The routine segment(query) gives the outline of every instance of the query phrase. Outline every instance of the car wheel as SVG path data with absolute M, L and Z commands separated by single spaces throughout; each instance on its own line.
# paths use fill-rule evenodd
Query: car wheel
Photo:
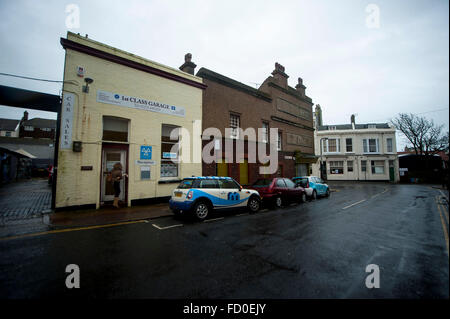
M 209 214 L 210 209 L 209 205 L 205 202 L 201 201 L 196 204 L 193 210 L 194 216 L 197 220 L 202 221 L 206 219 L 206 218 Z
M 304 191 L 301 195 L 300 200 L 301 203 L 305 203 L 307 201 L 307 197 L 305 192 Z
M 317 194 L 316 190 L 314 190 L 312 196 L 312 200 L 316 200 L 317 198 Z
M 277 196 L 276 198 L 275 196 L 274 203 L 275 208 L 281 208 L 283 203 L 282 200 L 281 196 Z
M 254 196 L 250 198 L 248 202 L 248 208 L 251 213 L 255 213 L 259 210 L 260 206 L 260 200 Z
M 330 192 L 329 188 L 327 188 L 325 196 L 328 197 L 330 196 Z

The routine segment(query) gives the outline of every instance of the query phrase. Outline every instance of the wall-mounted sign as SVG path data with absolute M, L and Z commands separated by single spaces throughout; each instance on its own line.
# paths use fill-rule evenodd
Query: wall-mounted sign
M 74 111 L 75 95 L 72 93 L 63 92 L 63 97 L 61 115 L 61 126 L 60 145 L 61 149 L 72 149 L 72 135 L 73 115 Z
M 163 103 L 152 101 L 137 97 L 123 95 L 121 94 L 98 90 L 97 93 L 97 102 L 115 105 L 155 112 L 176 116 L 185 117 L 185 111 L 184 107 L 170 105 Z
M 177 153 L 171 152 L 163 152 L 163 158 L 166 159 L 176 159 L 177 157 Z
M 151 171 L 150 166 L 142 166 L 140 167 L 141 175 L 141 180 L 149 180 L 151 177 Z
M 92 171 L 93 170 L 93 166 L 81 166 L 81 170 L 84 171 Z
M 135 161 L 136 165 L 156 165 L 156 162 L 152 160 L 137 160 Z
M 143 160 L 151 160 L 152 158 L 152 146 L 149 146 L 141 145 L 140 150 L 140 159 Z
M 84 67 L 78 66 L 77 69 L 77 75 L 80 77 L 84 77 Z

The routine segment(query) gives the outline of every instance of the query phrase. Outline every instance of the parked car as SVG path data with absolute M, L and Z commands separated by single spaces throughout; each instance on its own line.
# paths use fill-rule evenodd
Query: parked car
M 301 177 L 295 177 L 291 179 L 298 185 L 305 188 L 308 197 L 314 200 L 319 196 L 324 196 L 328 197 L 330 195 L 330 191 L 329 187 L 321 178 L 314 176 L 305 176 Z
M 306 193 L 303 187 L 296 185 L 293 181 L 288 178 L 270 178 L 268 179 L 258 179 L 250 188 L 258 191 L 264 202 L 272 205 L 278 208 L 282 206 L 286 203 L 293 202 L 306 202 Z
M 241 207 L 247 207 L 251 212 L 255 212 L 259 211 L 261 199 L 259 194 L 256 190 L 245 189 L 233 179 L 229 177 L 211 177 L 192 177 L 183 179 L 176 189 L 173 191 L 172 196 L 169 202 L 170 209 L 177 215 L 184 215 L 191 214 L 199 220 L 204 220 L 213 209 L 217 209 Z

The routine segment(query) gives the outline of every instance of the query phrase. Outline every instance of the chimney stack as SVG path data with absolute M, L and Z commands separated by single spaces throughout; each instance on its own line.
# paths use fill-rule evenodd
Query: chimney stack
M 284 72 L 285 70 L 284 66 L 278 63 L 275 63 L 275 69 L 272 73 L 273 76 L 278 85 L 286 89 L 287 89 L 288 85 L 287 80 L 289 76 Z
M 24 111 L 24 115 L 23 116 L 22 121 L 28 121 L 28 112 L 26 111 Z
M 351 117 L 351 121 L 352 129 L 355 129 L 355 114 L 352 114 Z
M 295 88 L 296 88 L 296 89 L 300 94 L 303 98 L 305 95 L 305 91 L 306 87 L 303 85 L 303 81 L 302 78 L 299 77 L 298 79 L 298 83 Z
M 192 61 L 191 63 L 192 55 L 191 53 L 187 53 L 185 56 L 185 63 L 181 66 L 179 68 L 181 71 L 194 75 L 194 73 L 196 65 Z

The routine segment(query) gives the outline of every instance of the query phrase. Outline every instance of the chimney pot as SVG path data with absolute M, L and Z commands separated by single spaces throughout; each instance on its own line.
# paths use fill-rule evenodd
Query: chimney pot
M 185 58 L 185 60 L 184 64 L 179 67 L 180 70 L 187 73 L 194 75 L 195 67 L 196 69 L 196 64 L 191 61 L 192 59 L 192 55 L 191 53 L 187 53 L 184 58 Z
M 287 88 L 288 85 L 287 80 L 289 77 L 285 72 L 285 67 L 280 64 L 277 62 L 276 61 L 274 70 L 272 73 L 273 76 L 278 85 L 282 86 L 283 88 Z

